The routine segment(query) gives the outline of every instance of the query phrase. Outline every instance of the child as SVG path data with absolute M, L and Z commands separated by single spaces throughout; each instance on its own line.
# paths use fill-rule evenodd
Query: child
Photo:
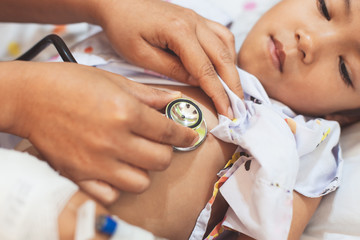
M 262 85 L 270 97 L 285 104 L 298 113 L 313 115 L 322 115 L 347 110 L 353 110 L 360 107 L 359 95 L 356 89 L 356 77 L 355 67 L 358 61 L 356 50 L 360 40 L 356 30 L 359 17 L 353 13 L 360 3 L 352 1 L 296 0 L 283 0 L 263 16 L 250 33 L 239 53 L 239 66 L 257 77 L 259 82 L 247 73 L 240 71 L 242 83 L 246 92 L 256 95 L 245 94 L 245 102 L 241 102 L 229 93 L 233 108 L 238 110 L 235 123 L 221 117 L 218 127 L 215 112 L 206 96 L 200 94 L 198 89 L 188 88 L 179 88 L 188 96 L 195 99 L 203 110 L 210 129 L 218 136 L 241 145 L 234 158 L 221 174 L 220 180 L 215 187 L 214 194 L 196 224 L 196 217 L 211 196 L 213 183 L 217 180 L 215 174 L 231 156 L 237 146 L 218 140 L 211 134 L 199 149 L 188 153 L 176 153 L 169 169 L 161 173 L 150 173 L 153 183 L 150 190 L 140 195 L 135 195 L 124 193 L 120 199 L 110 210 L 125 220 L 145 228 L 159 235 L 174 239 L 186 239 L 196 225 L 191 239 L 201 239 L 199 232 L 210 234 L 209 238 L 215 237 L 229 239 L 227 229 L 233 229 L 258 239 L 272 238 L 283 239 L 287 237 L 293 239 L 299 238 L 303 230 L 317 206 L 322 195 L 334 190 L 338 186 L 341 169 L 341 160 L 336 142 L 339 134 L 337 124 L 320 120 L 312 120 L 298 116 L 284 106 L 269 99 L 263 90 Z M 270 182 L 257 177 L 264 172 L 282 181 L 275 181 L 272 186 L 262 187 Z M 308 138 L 302 138 L 301 132 L 319 139 L 308 146 Z M 261 131 L 253 132 L 259 125 L 267 127 Z M 258 198 L 244 194 L 243 192 L 266 197 Z M 227 135 L 223 136 L 219 129 L 226 129 Z M 262 116 L 271 116 L 275 123 Z M 324 176 L 321 171 L 324 167 L 328 171 Z M 242 124 L 249 124 L 248 128 L 241 129 Z M 234 209 L 239 202 L 241 211 Z M 252 151 L 253 146 L 260 151 Z M 264 149 L 269 146 L 277 149 Z M 288 211 L 293 205 L 292 214 Z M 310 198 L 301 194 L 306 192 Z M 284 172 L 275 170 L 289 169 Z M 275 202 L 268 201 L 267 196 Z M 272 199 L 272 195 L 280 197 Z M 242 234 L 239 239 L 246 238 Z M 221 195 L 217 192 L 219 186 Z M 324 178 L 319 181 L 319 176 Z

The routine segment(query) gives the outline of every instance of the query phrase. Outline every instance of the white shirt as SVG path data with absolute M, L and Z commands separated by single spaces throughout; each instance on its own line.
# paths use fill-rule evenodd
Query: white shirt
M 292 217 L 292 195 L 293 189 L 306 197 L 319 197 L 334 191 L 340 183 L 343 162 L 339 145 L 340 127 L 337 122 L 310 118 L 296 114 L 285 105 L 269 98 L 261 84 L 253 75 L 238 69 L 244 93 L 244 100 L 240 99 L 223 83 L 231 102 L 236 120 L 231 120 L 223 116 L 219 116 L 219 124 L 210 132 L 221 140 L 239 145 L 238 152 L 246 152 L 249 156 L 243 155 L 228 170 L 219 172 L 221 177 L 225 175 L 229 178 L 220 188 L 220 192 L 229 205 L 223 225 L 229 228 L 243 233 L 256 239 L 287 239 Z M 198 219 L 197 224 L 190 239 L 200 239 L 206 229 L 207 221 L 210 215 L 211 207 L 208 203 Z

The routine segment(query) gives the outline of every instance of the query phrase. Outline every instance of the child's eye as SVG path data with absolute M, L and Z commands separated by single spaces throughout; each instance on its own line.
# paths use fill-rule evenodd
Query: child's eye
M 339 59 L 339 69 L 341 77 L 347 86 L 349 86 L 353 88 L 353 83 L 351 79 L 347 70 L 347 68 L 344 61 L 342 56 L 340 56 Z
M 327 6 L 325 0 L 317 0 L 317 6 L 321 14 L 329 21 L 331 20 L 330 14 L 329 14 Z

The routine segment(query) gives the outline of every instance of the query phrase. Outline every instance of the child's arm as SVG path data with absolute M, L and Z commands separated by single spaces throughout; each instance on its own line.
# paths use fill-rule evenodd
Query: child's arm
M 293 215 L 288 238 L 290 240 L 296 239 L 300 239 L 301 236 L 304 231 L 306 226 L 317 208 L 320 202 L 321 198 L 309 198 L 302 195 L 295 191 L 293 193 Z M 252 240 L 253 238 L 246 236 L 240 233 L 236 240 Z
M 302 195 L 295 191 L 294 190 L 293 197 L 293 215 L 290 230 L 288 239 L 300 239 L 301 236 L 306 226 L 309 222 L 312 216 L 319 205 L 320 202 L 322 198 L 321 197 L 317 198 L 312 198 L 306 197 Z

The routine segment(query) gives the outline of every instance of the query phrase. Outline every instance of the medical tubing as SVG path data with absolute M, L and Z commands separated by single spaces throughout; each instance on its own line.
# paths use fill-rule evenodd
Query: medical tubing
M 48 45 L 53 44 L 64 62 L 72 62 L 77 63 L 77 62 L 71 53 L 69 49 L 65 43 L 58 35 L 54 34 L 50 34 L 45 37 L 37 43 L 31 48 L 26 52 L 20 56 L 16 59 L 14 60 L 20 60 L 29 61 L 33 59 L 35 57 L 48 46 Z
M 100 232 L 108 235 L 112 235 L 114 234 L 117 227 L 117 225 L 116 221 L 111 218 L 110 216 L 104 215 L 100 215 L 96 218 L 95 225 L 96 230 Z

